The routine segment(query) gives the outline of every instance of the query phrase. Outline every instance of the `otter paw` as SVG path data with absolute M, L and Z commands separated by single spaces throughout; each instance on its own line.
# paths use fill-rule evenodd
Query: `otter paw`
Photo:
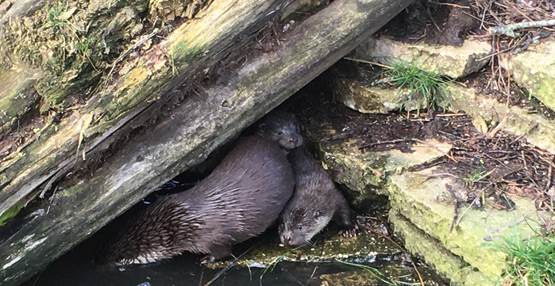
M 360 234 L 361 229 L 357 223 L 353 223 L 355 224 L 352 224 L 352 227 L 342 230 L 339 233 L 342 237 L 347 238 L 351 238 L 355 237 L 359 234 Z
M 206 255 L 208 256 L 203 257 L 200 262 L 200 264 L 204 266 L 205 265 L 216 262 L 217 258 L 211 255 Z

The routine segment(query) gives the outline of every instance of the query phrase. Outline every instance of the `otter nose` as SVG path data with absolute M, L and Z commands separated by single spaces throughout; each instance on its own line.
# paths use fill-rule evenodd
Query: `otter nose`
M 292 238 L 291 235 L 284 234 L 282 237 L 282 243 L 287 246 L 289 246 L 291 243 Z

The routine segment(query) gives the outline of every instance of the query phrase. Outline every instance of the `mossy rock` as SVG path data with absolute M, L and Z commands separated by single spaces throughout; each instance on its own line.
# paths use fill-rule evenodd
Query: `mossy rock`
M 389 220 L 393 225 L 395 234 L 403 239 L 405 248 L 415 255 L 422 258 L 440 274 L 451 281 L 456 285 L 466 285 L 473 286 L 481 285 L 485 286 L 490 285 L 496 285 L 496 284 L 463 260 L 445 248 L 442 243 L 432 238 L 409 221 L 401 214 L 392 210 L 389 214 Z
M 537 45 L 531 46 L 525 51 L 505 60 L 505 65 L 512 73 L 515 81 L 521 86 L 527 89 L 531 96 L 534 96 L 551 109 L 555 111 L 555 40 L 548 40 Z
M 451 200 L 452 194 L 446 189 L 449 184 L 455 191 L 462 187 L 451 177 L 447 178 L 434 175 L 443 172 L 438 169 L 428 169 L 423 171 L 392 176 L 388 189 L 392 210 L 403 215 L 409 221 L 432 238 L 440 242 L 443 247 L 459 257 L 473 267 L 477 268 L 488 278 L 494 280 L 502 276 L 506 263 L 506 255 L 498 249 L 505 236 L 512 235 L 517 235 L 524 238 L 533 236 L 541 228 L 537 223 L 540 219 L 541 212 L 537 211 L 534 202 L 529 199 L 511 196 L 516 205 L 515 210 L 507 211 L 486 208 L 479 210 L 468 208 L 462 209 L 458 224 L 452 227 L 455 214 L 455 203 Z
M 501 103 L 494 98 L 481 95 L 472 88 L 466 88 L 456 84 L 449 84 L 446 89 L 449 94 L 448 98 L 450 109 L 455 112 L 462 111 L 468 114 L 472 117 L 477 129 L 483 132 L 486 132 L 494 128 L 500 129 L 517 136 L 521 136 L 525 137 L 527 141 L 534 145 L 555 154 L 555 120 L 548 119 L 539 114 L 530 113 L 528 110 L 517 106 L 509 106 L 505 103 Z M 482 122 L 484 126 L 480 126 L 475 123 Z
M 411 63 L 423 70 L 433 72 L 453 78 L 460 78 L 470 74 L 479 70 L 489 61 L 489 56 L 492 50 L 491 44 L 485 42 L 473 40 L 466 40 L 462 46 L 458 47 L 454 46 L 432 45 L 421 42 L 415 43 L 405 43 L 393 40 L 385 37 L 374 39 L 370 39 L 364 44 L 357 48 L 354 55 L 358 58 L 366 60 L 377 61 L 386 64 L 392 64 L 397 61 L 402 61 Z

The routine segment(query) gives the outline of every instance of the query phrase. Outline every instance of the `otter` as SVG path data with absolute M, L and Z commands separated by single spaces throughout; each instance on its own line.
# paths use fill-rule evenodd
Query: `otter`
M 287 246 L 300 246 L 309 243 L 312 238 L 318 233 L 325 228 L 332 219 L 338 224 L 343 227 L 348 228 L 352 227 L 351 210 L 346 200 L 340 192 L 335 186 L 331 178 L 317 161 L 313 159 L 308 151 L 305 147 L 299 147 L 291 152 L 290 157 L 295 175 L 296 187 L 293 195 L 282 213 L 279 228 L 280 241 Z
M 294 114 L 283 111 L 277 111 L 268 114 L 257 127 L 257 133 L 258 135 L 269 139 L 276 142 L 286 150 L 290 150 L 302 145 L 303 143 L 303 139 L 297 119 Z
M 294 176 L 292 168 L 283 150 L 297 147 L 302 141 L 295 118 L 284 112 L 277 112 L 265 118 L 259 126 L 257 134 L 239 139 L 236 145 L 209 175 L 190 190 L 167 196 L 148 207 L 123 229 L 112 244 L 108 246 L 97 259 L 97 263 L 122 265 L 151 263 L 187 252 L 207 254 L 209 262 L 231 255 L 231 246 L 244 241 L 260 234 L 277 221 L 281 212 L 292 195 L 294 188 Z

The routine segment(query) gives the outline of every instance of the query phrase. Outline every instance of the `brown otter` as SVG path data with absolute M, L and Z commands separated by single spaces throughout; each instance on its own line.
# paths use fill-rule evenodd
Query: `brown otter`
M 299 246 L 307 243 L 318 233 L 327 226 L 332 219 L 341 226 L 346 227 L 352 226 L 351 219 L 351 211 L 344 197 L 336 188 L 330 177 L 318 162 L 312 158 L 308 151 L 303 147 L 299 147 L 290 154 L 295 176 L 296 185 L 294 194 L 286 206 L 281 216 L 281 222 L 279 227 L 280 239 L 284 245 L 293 246 Z
M 273 141 L 279 143 L 279 145 L 286 149 L 293 149 L 303 144 L 303 138 L 300 131 L 299 125 L 296 118 L 293 114 L 283 111 L 276 111 L 267 115 L 257 127 L 257 134 L 263 137 L 268 138 Z
M 293 192 L 294 186 L 294 177 L 292 168 L 278 142 L 286 148 L 293 148 L 302 142 L 294 118 L 285 113 L 280 113 L 266 118 L 261 125 L 259 134 L 240 139 L 234 148 L 212 172 L 212 173 L 188 191 L 168 196 L 154 203 L 138 216 L 129 226 L 124 228 L 113 244 L 109 245 L 100 258 L 101 263 L 114 262 L 119 265 L 151 263 L 186 252 L 209 254 L 211 259 L 219 259 L 231 254 L 231 246 L 261 234 L 276 221 Z M 275 117 L 288 124 L 274 124 Z

